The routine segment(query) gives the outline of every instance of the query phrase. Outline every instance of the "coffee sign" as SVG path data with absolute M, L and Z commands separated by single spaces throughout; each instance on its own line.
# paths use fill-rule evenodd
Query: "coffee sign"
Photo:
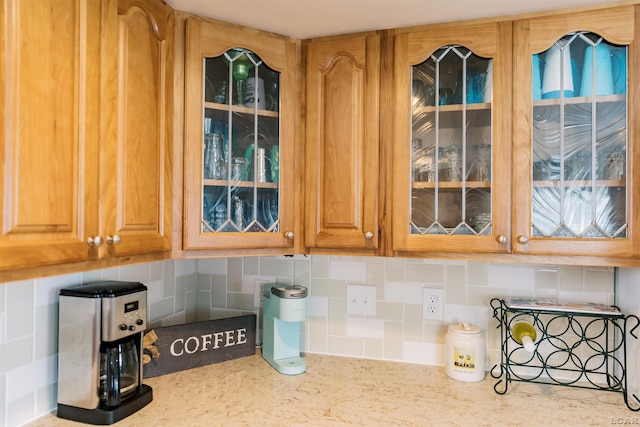
M 189 369 L 255 354 L 256 330 L 256 314 L 236 317 L 152 329 L 145 332 L 143 342 L 144 346 L 143 359 L 143 377 L 148 378 Z

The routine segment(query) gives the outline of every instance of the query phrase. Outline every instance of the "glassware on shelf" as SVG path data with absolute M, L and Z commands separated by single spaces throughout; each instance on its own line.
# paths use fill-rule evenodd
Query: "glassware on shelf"
M 247 178 L 247 160 L 243 157 L 233 157 L 232 160 L 231 181 L 245 181 Z
M 237 85 L 237 105 L 244 105 L 245 93 L 245 85 L 246 81 L 249 76 L 250 70 L 253 66 L 251 62 L 247 57 L 246 54 L 242 54 L 233 62 L 233 66 L 232 71 L 233 77 L 236 81 Z
M 280 73 L 272 69 L 253 51 L 243 48 L 230 48 L 220 56 L 204 59 L 205 88 L 204 93 L 203 168 L 203 178 L 208 181 L 202 183 L 202 231 L 206 233 L 273 233 L 279 231 L 279 186 L 280 148 L 280 118 L 278 114 L 268 113 L 264 110 L 279 111 Z
M 221 134 L 205 134 L 205 145 L 204 170 L 204 179 L 224 179 L 226 176 L 226 165 L 223 154 L 223 138 Z
M 245 216 L 244 207 L 244 200 L 235 195 L 233 198 L 233 202 L 234 222 L 236 226 L 240 229 L 244 228 L 245 219 L 244 214 Z
M 625 176 L 625 153 L 618 151 L 617 152 L 613 152 L 608 155 L 608 160 L 605 171 L 607 180 L 623 180 Z
M 480 144 L 472 146 L 472 162 L 469 174 L 469 181 L 490 182 L 491 180 L 491 146 L 487 144 Z

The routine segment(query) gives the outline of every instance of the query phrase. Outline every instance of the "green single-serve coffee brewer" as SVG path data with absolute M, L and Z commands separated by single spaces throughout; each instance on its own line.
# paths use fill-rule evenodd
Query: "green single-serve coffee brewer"
M 300 354 L 300 325 L 306 318 L 306 305 L 307 289 L 301 286 L 274 284 L 264 286 L 263 311 L 263 326 L 262 357 L 280 373 L 288 375 L 297 375 L 306 371 L 306 363 Z

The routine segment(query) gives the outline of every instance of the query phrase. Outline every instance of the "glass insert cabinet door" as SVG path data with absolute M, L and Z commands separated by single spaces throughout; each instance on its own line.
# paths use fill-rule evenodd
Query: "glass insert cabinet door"
M 268 67 L 257 54 L 247 49 L 230 49 L 221 56 L 203 59 L 204 75 L 204 108 L 202 142 L 202 233 L 225 233 L 229 232 L 252 233 L 278 232 L 280 228 L 279 154 L 279 73 Z
M 515 23 L 515 80 L 521 82 L 520 96 L 514 96 L 514 114 L 520 121 L 515 135 L 514 178 L 518 191 L 514 191 L 514 252 L 611 257 L 628 257 L 634 253 L 633 230 L 634 211 L 631 207 L 635 192 L 631 186 L 634 139 L 633 111 L 635 102 L 631 85 L 634 27 L 634 8 L 623 7 L 598 12 L 586 12 L 568 16 L 546 17 Z
M 273 35 L 254 31 L 250 41 L 241 27 L 188 19 L 185 83 L 185 157 L 184 166 L 185 217 L 184 249 L 291 249 L 294 244 L 294 129 L 297 104 L 295 93 L 297 54 L 293 43 Z
M 396 102 L 394 154 L 395 158 L 393 235 L 394 249 L 401 252 L 476 252 L 505 253 L 509 251 L 509 199 L 510 195 L 509 120 L 511 61 L 510 26 L 501 22 L 453 28 L 449 26 L 398 35 L 396 41 Z
M 628 225 L 626 200 L 628 136 L 627 105 L 627 47 L 610 43 L 592 32 L 574 32 L 563 37 L 546 50 L 532 56 L 533 107 L 532 112 L 532 183 L 531 236 L 551 238 L 604 238 L 623 239 L 627 237 Z
M 410 233 L 426 235 L 474 235 L 479 236 L 492 234 L 492 204 L 491 200 L 492 164 L 492 136 L 491 107 L 492 59 L 479 57 L 465 47 L 453 45 L 438 49 L 428 59 L 412 68 L 412 79 L 411 190 Z

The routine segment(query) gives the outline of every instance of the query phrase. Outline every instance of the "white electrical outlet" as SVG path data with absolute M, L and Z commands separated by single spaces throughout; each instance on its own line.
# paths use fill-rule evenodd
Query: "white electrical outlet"
M 376 286 L 370 285 L 360 285 L 348 284 L 346 292 L 347 293 L 346 300 L 346 310 L 347 314 L 356 315 L 369 315 L 374 316 L 376 313 Z
M 440 288 L 423 288 L 423 319 L 428 320 L 437 320 L 442 321 L 444 317 L 444 291 Z

